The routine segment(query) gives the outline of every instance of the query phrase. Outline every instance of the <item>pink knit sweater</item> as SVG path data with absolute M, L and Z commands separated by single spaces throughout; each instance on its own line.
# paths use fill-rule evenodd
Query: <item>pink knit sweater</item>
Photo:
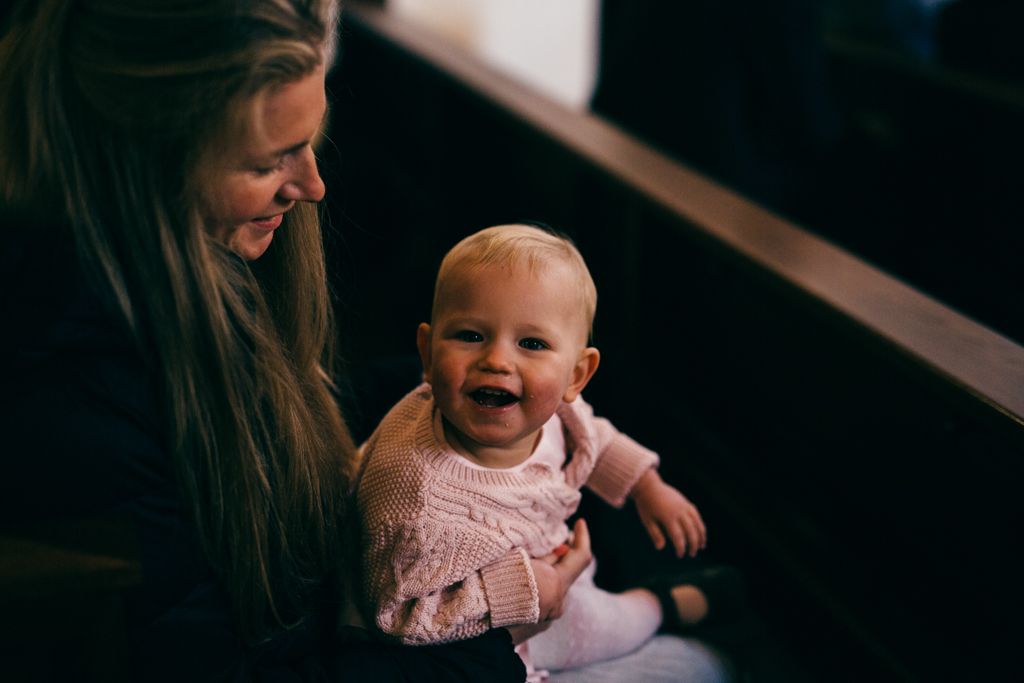
M 356 498 L 362 527 L 364 597 L 380 629 L 408 644 L 442 643 L 473 637 L 493 627 L 536 622 L 539 617 L 538 593 L 529 558 L 546 555 L 569 537 L 565 519 L 575 511 L 580 499 L 579 488 L 585 484 L 610 504 L 621 507 L 629 492 L 647 469 L 658 464 L 658 456 L 615 429 L 606 419 L 594 417 L 591 407 L 580 398 L 558 408 L 571 458 L 562 469 L 534 465 L 518 471 L 476 469 L 436 437 L 433 425 L 435 406 L 429 385 L 423 384 L 395 405 L 363 447 L 364 459 Z

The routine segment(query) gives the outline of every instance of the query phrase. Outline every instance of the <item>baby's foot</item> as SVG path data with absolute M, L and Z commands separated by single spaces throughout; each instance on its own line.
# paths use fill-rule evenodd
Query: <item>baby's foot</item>
M 685 626 L 695 626 L 708 614 L 708 605 L 707 598 L 701 590 L 692 584 L 685 584 L 673 587 L 670 592 L 680 622 Z
M 657 597 L 662 608 L 662 630 L 676 633 L 685 632 L 698 625 L 726 623 L 740 617 L 745 609 L 746 593 L 745 584 L 737 569 L 727 565 L 716 565 L 675 575 L 662 575 L 646 582 L 646 587 Z

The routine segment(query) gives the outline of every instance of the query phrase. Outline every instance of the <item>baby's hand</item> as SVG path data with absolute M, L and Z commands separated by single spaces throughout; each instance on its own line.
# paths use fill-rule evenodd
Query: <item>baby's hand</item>
M 664 549 L 666 542 L 666 535 L 671 539 L 678 557 L 682 557 L 688 550 L 691 557 L 706 546 L 706 528 L 696 507 L 677 490 L 663 481 L 655 469 L 651 468 L 643 476 L 634 487 L 630 494 L 636 505 L 642 521 L 658 550 Z

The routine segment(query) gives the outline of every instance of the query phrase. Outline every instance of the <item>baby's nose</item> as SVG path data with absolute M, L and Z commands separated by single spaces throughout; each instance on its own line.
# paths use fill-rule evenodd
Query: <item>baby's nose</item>
M 506 349 L 498 344 L 488 346 L 480 361 L 480 367 L 483 371 L 505 373 L 511 372 L 512 368 L 511 358 Z

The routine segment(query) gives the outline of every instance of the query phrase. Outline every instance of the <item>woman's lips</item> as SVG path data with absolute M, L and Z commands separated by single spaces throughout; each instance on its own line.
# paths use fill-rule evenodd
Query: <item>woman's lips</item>
M 273 230 L 280 226 L 283 219 L 283 213 L 267 218 L 259 218 L 251 220 L 251 224 L 263 230 Z

